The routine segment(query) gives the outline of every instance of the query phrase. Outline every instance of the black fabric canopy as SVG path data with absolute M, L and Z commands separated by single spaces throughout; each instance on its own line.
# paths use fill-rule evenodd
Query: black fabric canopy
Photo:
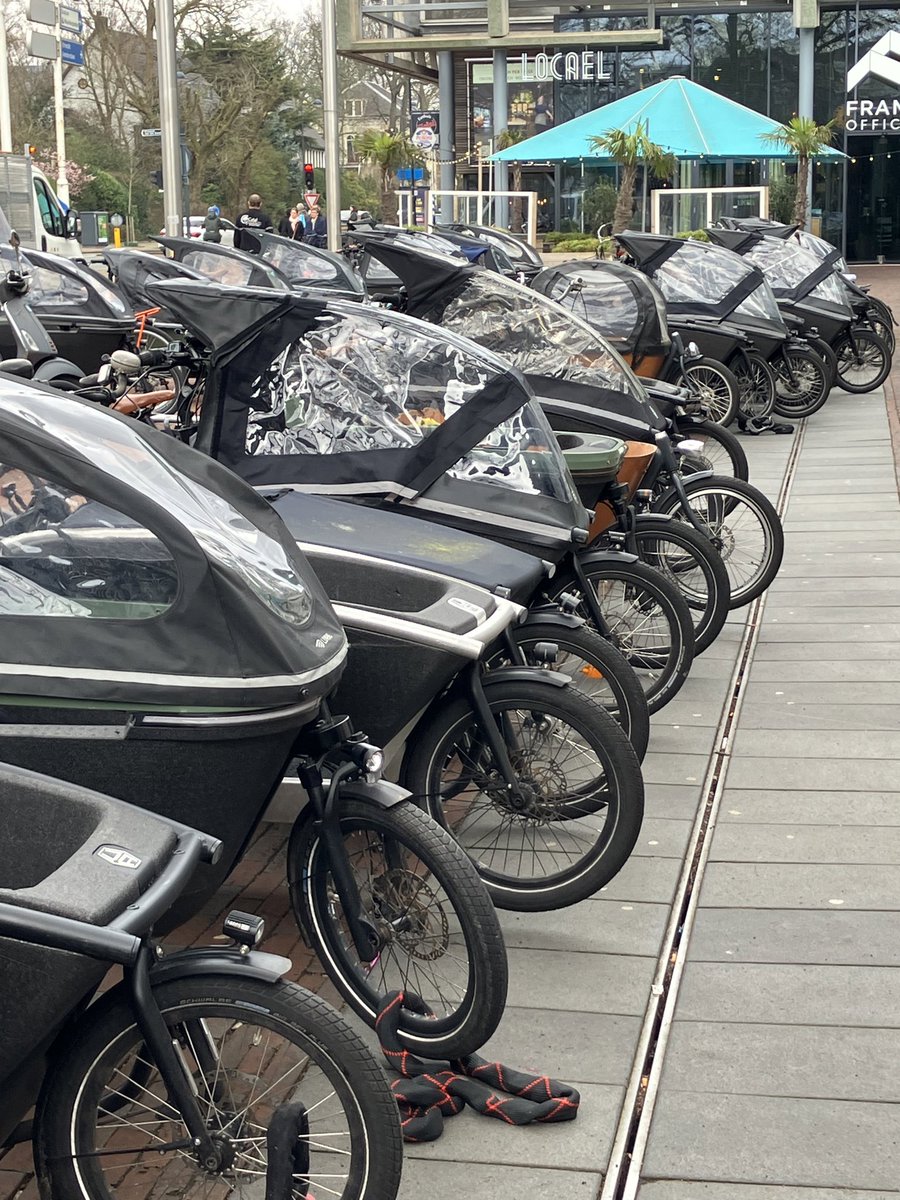
M 0 374 L 0 429 L 3 485 L 13 485 L 22 503 L 0 507 L 0 691 L 11 694 L 147 705 L 266 707 L 328 692 L 337 680 L 346 651 L 344 636 L 321 586 L 278 517 L 252 490 L 220 465 L 170 437 L 94 405 Z

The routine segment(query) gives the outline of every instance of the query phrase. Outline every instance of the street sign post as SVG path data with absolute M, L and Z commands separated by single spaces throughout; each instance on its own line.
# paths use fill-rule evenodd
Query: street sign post
M 140 131 L 141 138 L 160 138 L 162 135 L 162 130 L 158 128 L 145 128 Z
M 308 208 L 318 207 L 320 198 L 320 194 L 315 192 L 306 192 L 304 195 L 304 200 Z

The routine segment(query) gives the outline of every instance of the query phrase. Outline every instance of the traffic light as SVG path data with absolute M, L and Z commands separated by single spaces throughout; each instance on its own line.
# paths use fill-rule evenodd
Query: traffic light
M 161 168 L 150 173 L 151 182 L 159 189 L 163 189 L 163 174 Z
M 315 180 L 314 167 L 312 163 L 304 163 L 304 175 L 306 190 L 312 193 L 315 189 Z
M 36 158 L 38 153 L 37 146 L 33 144 L 25 144 L 25 155 L 31 158 Z

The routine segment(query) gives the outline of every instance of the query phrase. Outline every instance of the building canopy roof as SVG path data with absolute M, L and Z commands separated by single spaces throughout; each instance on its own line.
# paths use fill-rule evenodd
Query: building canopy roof
M 765 140 L 764 135 L 781 129 L 778 122 L 681 76 L 674 76 L 646 89 L 638 91 L 504 149 L 493 156 L 494 161 L 524 161 L 535 162 L 610 159 L 608 154 L 591 146 L 590 138 L 618 128 L 631 133 L 639 122 L 645 123 L 648 137 L 680 159 L 727 159 L 794 158 L 793 153 L 783 145 Z M 839 158 L 844 156 L 840 150 L 829 148 L 821 151 L 819 157 Z

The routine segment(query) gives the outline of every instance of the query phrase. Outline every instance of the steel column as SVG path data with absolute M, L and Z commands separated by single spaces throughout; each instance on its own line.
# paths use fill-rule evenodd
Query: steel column
M 164 211 L 166 233 L 170 236 L 183 236 L 183 203 L 182 164 L 179 107 L 177 84 L 176 36 L 174 12 L 174 0 L 157 0 L 157 42 L 158 76 Z

